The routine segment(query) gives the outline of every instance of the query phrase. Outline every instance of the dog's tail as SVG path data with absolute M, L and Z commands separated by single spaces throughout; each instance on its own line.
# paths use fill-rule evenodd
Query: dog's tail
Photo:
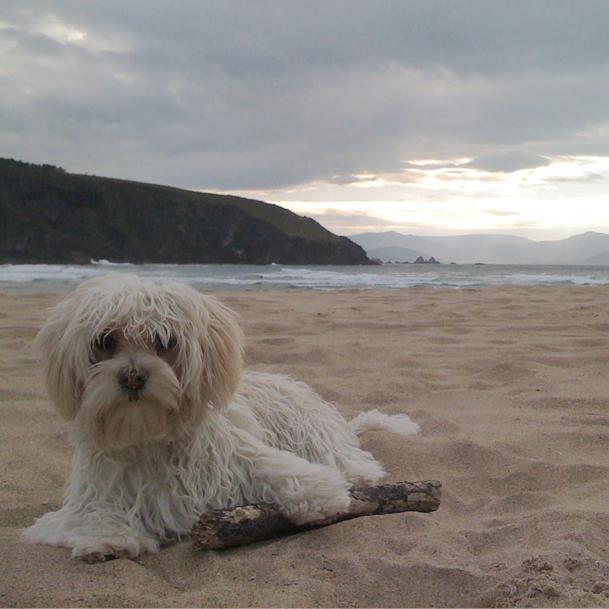
M 349 426 L 352 432 L 358 436 L 367 431 L 376 430 L 382 430 L 391 431 L 405 436 L 415 434 L 419 432 L 420 428 L 418 424 L 411 420 L 409 416 L 404 414 L 390 415 L 385 414 L 376 409 L 361 413 L 349 422 Z

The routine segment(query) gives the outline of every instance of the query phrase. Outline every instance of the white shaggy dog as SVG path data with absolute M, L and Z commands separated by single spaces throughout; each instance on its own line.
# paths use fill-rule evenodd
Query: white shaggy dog
M 187 536 L 199 514 L 207 510 L 257 502 L 274 502 L 297 524 L 324 518 L 349 508 L 349 487 L 354 480 L 376 481 L 386 474 L 381 465 L 359 447 L 357 435 L 369 429 L 387 428 L 405 435 L 418 432 L 418 426 L 405 415 L 388 416 L 376 411 L 364 413 L 347 423 L 337 410 L 305 384 L 282 375 L 242 371 L 242 335 L 234 313 L 216 300 L 178 282 L 157 283 L 131 275 L 117 275 L 86 281 L 55 308 L 36 339 L 44 356 L 48 391 L 59 413 L 69 420 L 76 453 L 62 508 L 45 515 L 23 533 L 28 542 L 70 547 L 73 556 L 95 561 L 118 556 L 132 557 Z

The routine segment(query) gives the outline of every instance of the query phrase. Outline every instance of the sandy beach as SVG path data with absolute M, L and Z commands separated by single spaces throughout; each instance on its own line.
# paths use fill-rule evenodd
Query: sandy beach
M 421 425 L 421 434 L 406 439 L 387 432 L 368 432 L 362 439 L 363 445 L 384 463 L 392 481 L 438 479 L 444 487 L 441 509 L 433 514 L 409 513 L 361 518 L 303 534 L 223 552 L 196 553 L 186 542 L 134 561 L 121 559 L 93 565 L 70 559 L 67 549 L 22 544 L 19 532 L 44 513 L 59 507 L 72 453 L 64 429 L 48 403 L 31 342 L 45 315 L 45 308 L 59 300 L 60 295 L 0 295 L 0 533 L 1 537 L 0 602 L 2 606 L 561 606 L 609 606 L 609 287 L 559 287 L 555 288 L 488 288 L 479 290 L 307 291 L 234 292 L 220 296 L 239 313 L 247 338 L 246 364 L 255 369 L 286 373 L 306 381 L 350 418 L 365 409 L 378 408 L 388 413 L 405 412 Z

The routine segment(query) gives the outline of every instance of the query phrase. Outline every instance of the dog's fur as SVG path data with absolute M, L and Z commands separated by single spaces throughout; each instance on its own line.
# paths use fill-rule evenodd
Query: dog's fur
M 41 517 L 23 533 L 26 541 L 72 548 L 72 555 L 95 561 L 114 556 L 136 556 L 145 551 L 156 551 L 160 545 L 187 536 L 198 515 L 207 510 L 257 502 L 273 502 L 297 524 L 327 517 L 349 508 L 349 486 L 356 480 L 372 482 L 386 475 L 381 465 L 359 447 L 357 435 L 369 429 L 385 428 L 405 435 L 417 432 L 418 426 L 405 415 L 388 416 L 377 411 L 365 412 L 349 422 L 309 387 L 286 376 L 257 372 L 242 372 L 242 335 L 234 313 L 216 300 L 178 282 L 156 283 L 133 275 L 117 275 L 86 281 L 55 308 L 36 339 L 44 357 L 48 391 L 58 412 L 69 420 L 76 453 L 62 508 Z

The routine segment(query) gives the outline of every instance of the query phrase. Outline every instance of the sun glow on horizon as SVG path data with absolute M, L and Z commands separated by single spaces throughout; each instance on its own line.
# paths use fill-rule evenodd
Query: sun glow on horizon
M 453 234 L 457 232 L 510 232 L 517 234 L 547 231 L 562 235 L 609 226 L 609 156 L 554 156 L 544 158 L 547 164 L 510 171 L 493 171 L 476 166 L 471 158 L 414 160 L 407 162 L 401 171 L 390 173 L 364 171 L 347 176 L 335 176 L 331 182 L 317 181 L 286 189 L 231 191 L 235 194 L 260 199 L 285 207 L 299 214 L 313 217 L 332 231 L 347 234 L 366 231 L 399 230 L 404 227 L 419 232 Z

